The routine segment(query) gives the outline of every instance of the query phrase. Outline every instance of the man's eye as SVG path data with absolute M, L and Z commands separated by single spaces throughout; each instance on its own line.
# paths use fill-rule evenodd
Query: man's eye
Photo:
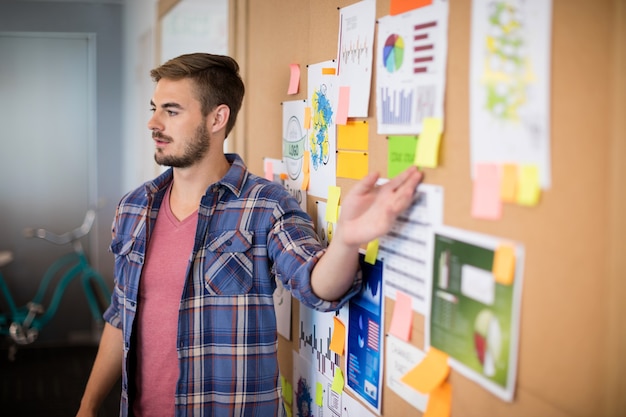
M 177 112 L 170 110 L 167 111 L 167 112 L 169 116 L 173 116 L 177 115 Z
M 154 113 L 156 110 L 156 108 L 153 107 L 148 110 L 152 113 Z

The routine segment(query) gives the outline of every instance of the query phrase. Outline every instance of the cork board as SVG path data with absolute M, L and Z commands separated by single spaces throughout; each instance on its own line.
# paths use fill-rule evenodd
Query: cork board
M 624 223 L 618 212 L 626 206 L 619 179 L 626 173 L 622 163 L 626 154 L 620 139 L 624 134 L 624 30 L 624 6 L 622 1 L 553 0 L 550 102 L 552 187 L 543 191 L 539 205 L 532 208 L 506 204 L 501 221 L 478 220 L 470 215 L 472 192 L 469 153 L 469 73 L 471 1 L 450 0 L 444 131 L 441 145 L 439 167 L 425 170 L 425 182 L 444 187 L 444 224 L 462 229 L 512 239 L 526 246 L 522 303 L 517 384 L 513 403 L 504 402 L 453 370 L 451 374 L 453 416 L 555 416 L 624 415 L 624 400 L 619 398 L 620 375 L 625 369 L 619 353 L 624 351 L 624 306 L 615 290 L 624 290 L 623 275 Z M 270 0 L 240 0 L 231 2 L 234 55 L 242 65 L 247 92 L 234 143 L 252 171 L 263 175 L 263 157 L 281 158 L 282 101 L 307 98 L 306 65 L 336 58 L 339 9 L 354 2 L 341 0 L 292 1 Z M 369 102 L 370 154 L 370 171 L 386 172 L 386 137 L 376 134 L 375 88 Z M 421 414 L 385 386 L 382 397 L 383 416 L 416 415 Z M 292 371 L 292 351 L 298 344 L 279 337 L 280 371 L 289 379 Z M 290 63 L 299 63 L 302 70 L 299 94 L 287 95 Z M 411 344 L 423 348 L 425 318 L 415 313 Z M 292 304 L 292 335 L 298 335 L 298 302 Z M 389 0 L 377 0 L 377 18 L 388 15 Z M 387 300 L 384 331 L 388 330 L 394 301 Z M 355 182 L 339 178 L 336 184 L 347 191 Z M 309 211 L 315 219 L 315 204 L 310 200 Z

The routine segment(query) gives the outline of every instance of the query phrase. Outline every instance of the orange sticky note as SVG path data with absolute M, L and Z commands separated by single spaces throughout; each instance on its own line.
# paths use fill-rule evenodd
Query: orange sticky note
M 337 317 L 333 317 L 334 321 L 333 332 L 329 348 L 334 352 L 342 356 L 344 352 L 345 341 L 346 331 L 345 326 Z
M 337 106 L 337 112 L 335 122 L 336 125 L 345 125 L 347 122 L 349 106 L 350 98 L 350 86 L 340 86 L 339 88 Z
M 376 262 L 378 253 L 379 245 L 379 241 L 380 240 L 376 239 L 374 240 L 369 242 L 366 249 L 366 253 L 364 259 L 364 261 L 370 264 L 374 265 Z
M 404 341 L 410 342 L 412 323 L 413 312 L 412 305 L 412 300 L 410 296 L 400 291 L 396 291 L 396 299 L 392 316 L 389 333 L 399 338 Z
M 473 188 L 473 196 L 471 213 L 473 217 L 492 220 L 500 219 L 502 215 L 502 202 L 500 198 L 500 188 L 498 166 L 492 163 L 480 163 L 476 165 L 476 170 Z
M 303 172 L 303 177 L 300 189 L 303 190 L 308 190 L 308 188 L 310 180 L 310 173 L 308 172 L 304 173 Z
M 337 149 L 350 150 L 361 150 L 366 151 L 368 150 L 369 136 L 369 127 L 367 121 L 354 121 L 348 120 L 345 125 L 337 125 Z
M 495 250 L 492 271 L 496 282 L 505 285 L 510 285 L 514 282 L 515 259 L 515 255 L 514 248 L 509 245 L 501 245 Z
M 428 394 L 441 385 L 445 381 L 449 374 L 450 368 L 448 362 L 448 355 L 431 346 L 423 360 L 406 374 L 400 380 L 423 394 Z
M 300 68 L 299 64 L 290 64 L 290 80 L 287 94 L 291 94 L 290 95 L 298 93 L 300 76 Z
M 389 15 L 395 15 L 399 14 L 421 7 L 432 4 L 432 0 L 391 0 L 390 6 L 390 10 Z
M 322 74 L 325 75 L 335 75 L 336 73 L 336 69 L 331 67 L 326 67 L 322 68 Z
M 451 413 L 452 387 L 450 383 L 444 381 L 440 386 L 436 388 L 430 393 L 427 406 L 423 417 L 449 417 Z
M 310 129 L 311 123 L 311 107 L 305 107 L 304 111 L 304 115 L 303 126 L 305 129 Z
M 502 171 L 500 189 L 500 196 L 503 202 L 512 203 L 516 202 L 517 182 L 518 181 L 517 174 L 517 165 L 513 164 L 504 164 L 502 167 Z
M 517 203 L 521 205 L 530 206 L 534 206 L 538 204 L 540 193 L 539 176 L 538 167 L 535 165 L 523 165 L 521 168 L 517 191 Z
M 301 190 L 307 190 L 308 188 L 309 183 L 310 179 L 310 152 L 308 151 L 304 151 L 303 160 L 303 164 L 302 171 L 303 177 L 301 185 Z
M 369 166 L 368 160 L 369 162 L 368 153 L 361 151 L 350 151 L 338 150 L 336 153 L 336 176 L 340 178 L 347 178 L 360 180 L 368 174 Z
M 428 167 L 433 168 L 438 166 L 438 160 L 440 140 L 443 129 L 443 122 L 441 118 L 424 118 L 422 124 L 422 130 L 418 137 L 414 164 L 420 167 Z
M 328 198 L 326 208 L 326 214 L 325 218 L 327 222 L 337 223 L 339 208 L 339 203 L 341 191 L 341 188 L 336 186 L 328 186 Z

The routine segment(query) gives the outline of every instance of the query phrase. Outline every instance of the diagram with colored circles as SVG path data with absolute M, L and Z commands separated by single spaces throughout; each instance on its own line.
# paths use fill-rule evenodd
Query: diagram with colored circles
M 402 37 L 397 34 L 390 34 L 386 40 L 383 49 L 383 64 L 387 71 L 391 73 L 398 71 L 402 65 L 404 57 L 404 41 Z
M 474 344 L 476 351 L 477 357 L 483 368 L 483 373 L 487 376 L 491 376 L 495 375 L 496 368 L 495 364 L 500 358 L 502 351 L 502 331 L 497 317 L 488 309 L 483 309 L 476 317 L 474 324 Z

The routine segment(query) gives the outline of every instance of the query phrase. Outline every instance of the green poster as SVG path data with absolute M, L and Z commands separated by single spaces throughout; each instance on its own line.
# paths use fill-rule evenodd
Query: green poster
M 453 368 L 505 400 L 513 400 L 516 373 L 519 326 L 519 309 L 521 293 L 523 257 L 523 247 L 514 244 L 514 265 L 512 283 L 508 285 L 497 282 L 493 273 L 494 255 L 499 245 L 512 243 L 497 238 L 446 227 L 435 231 L 433 255 L 433 273 L 429 337 L 430 345 L 448 354 Z

